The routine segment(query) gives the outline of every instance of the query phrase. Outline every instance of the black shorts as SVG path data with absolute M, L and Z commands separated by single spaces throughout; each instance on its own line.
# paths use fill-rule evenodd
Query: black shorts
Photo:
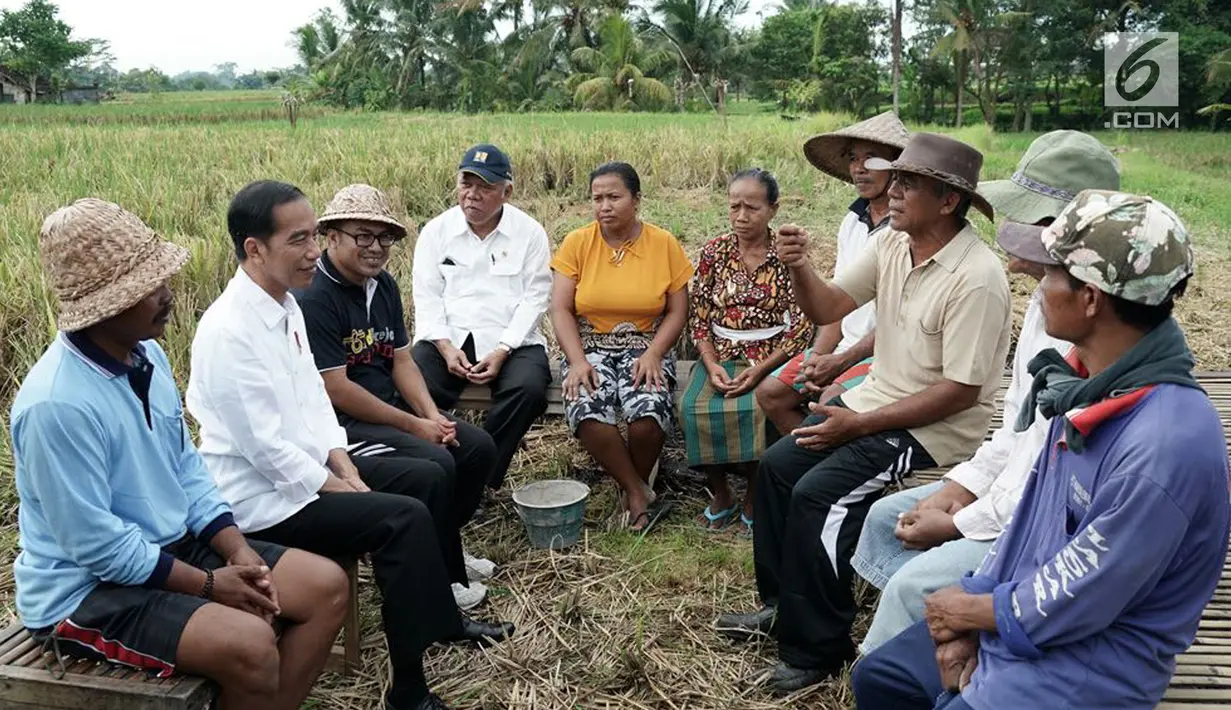
M 100 583 L 85 598 L 69 617 L 54 626 L 29 630 L 37 643 L 44 644 L 50 639 L 59 653 L 73 657 L 108 661 L 148 671 L 164 678 L 174 674 L 176 654 L 182 633 L 192 615 L 209 601 L 202 598 L 160 589 Z M 162 548 L 178 560 L 204 570 L 213 570 L 225 566 L 225 561 L 207 545 L 189 536 Z M 248 543 L 272 570 L 287 548 L 249 538 Z

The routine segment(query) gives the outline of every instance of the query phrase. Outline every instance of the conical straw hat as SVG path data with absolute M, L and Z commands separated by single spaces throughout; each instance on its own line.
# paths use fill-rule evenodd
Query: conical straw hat
M 849 161 L 846 155 L 850 142 L 856 140 L 871 142 L 890 147 L 899 152 L 905 147 L 910 135 L 907 129 L 894 112 L 888 111 L 835 132 L 817 135 L 807 141 L 804 146 L 804 152 L 808 160 L 818 169 L 844 182 L 853 183 L 849 171 Z

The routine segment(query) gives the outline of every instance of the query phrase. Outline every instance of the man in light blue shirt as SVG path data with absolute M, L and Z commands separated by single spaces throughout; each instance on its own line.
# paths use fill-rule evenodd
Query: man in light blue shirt
M 180 398 L 168 360 L 157 342 L 171 315 L 173 296 L 166 283 L 188 260 L 187 250 L 163 240 L 132 214 L 109 202 L 85 198 L 55 212 L 45 221 L 39 238 L 42 260 L 59 303 L 59 334 L 24 379 L 11 412 L 21 551 L 14 564 L 18 614 L 33 636 L 65 654 L 112 661 L 166 676 L 179 672 L 209 677 L 221 686 L 221 708 L 298 708 L 323 667 L 344 616 L 348 591 L 346 576 L 335 563 L 308 553 L 243 538 L 184 427 Z M 278 640 L 271 623 L 276 617 L 290 624 Z

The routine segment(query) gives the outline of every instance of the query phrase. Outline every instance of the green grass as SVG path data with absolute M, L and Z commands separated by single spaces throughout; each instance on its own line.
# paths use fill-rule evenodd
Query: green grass
M 514 201 L 543 222 L 554 241 L 590 219 L 585 177 L 594 166 L 609 159 L 628 160 L 640 170 L 646 190 L 642 216 L 676 233 L 692 253 L 726 228 L 725 182 L 735 170 L 759 164 L 778 175 L 784 192 L 778 221 L 806 224 L 816 236 L 818 262 L 827 269 L 832 235 L 852 197 L 850 187 L 822 175 L 805 162 L 800 146 L 808 136 L 849 123 L 849 117 L 822 114 L 788 122 L 750 102 L 739 103 L 725 119 L 713 115 L 585 114 L 519 115 L 358 114 L 312 108 L 296 130 L 286 124 L 276 92 L 125 96 L 122 102 L 92 107 L 0 107 L 0 367 L 0 423 L 21 379 L 54 334 L 53 302 L 42 279 L 37 250 L 38 229 L 46 214 L 74 199 L 92 195 L 116 201 L 192 252 L 193 259 L 175 283 L 177 310 L 167 336 L 167 349 L 181 384 L 185 383 L 193 325 L 235 268 L 223 219 L 230 196 L 251 179 L 274 178 L 296 183 L 319 209 L 342 185 L 363 181 L 382 188 L 416 227 L 450 205 L 455 166 L 465 146 L 482 141 L 496 142 L 510 152 L 517 174 Z M 600 531 L 600 522 L 616 505 L 611 486 L 592 477 L 596 490 L 589 510 L 587 551 L 564 559 L 529 551 L 507 499 L 500 502 L 497 518 L 472 535 L 475 546 L 508 566 L 493 607 L 532 625 L 529 639 L 495 657 L 491 683 L 483 660 L 454 650 L 433 657 L 430 670 L 460 707 L 530 707 L 605 707 L 666 707 L 654 686 L 709 694 L 689 696 L 694 707 L 772 707 L 737 677 L 765 659 L 765 649 L 735 650 L 689 628 L 707 625 L 716 611 L 753 604 L 751 546 L 744 541 L 708 536 L 690 525 L 705 496 L 694 478 L 671 484 L 681 503 L 662 529 L 645 538 Z M 1224 280 L 1231 240 L 1231 135 L 1144 131 L 1098 133 L 1124 163 L 1124 189 L 1156 195 L 1184 217 L 1200 248 L 1199 279 L 1179 313 L 1204 369 L 1231 368 L 1231 309 Z M 592 466 L 555 422 L 520 460 L 511 480 L 593 474 Z M 1034 135 L 1002 135 L 975 125 L 954 134 L 985 152 L 984 179 L 1007 178 Z M 314 707 L 362 707 L 371 702 L 385 670 L 378 656 L 357 682 L 325 679 Z M 9 560 L 17 542 L 7 425 L 0 443 L 0 548 Z M 593 648 L 552 647 L 527 595 L 530 578 L 543 580 L 546 614 L 559 614 L 559 628 L 594 642 Z M 569 573 L 611 576 L 601 601 L 569 599 Z M 614 653 L 602 645 L 598 620 L 619 626 L 633 651 Z M 837 684 L 807 695 L 808 707 L 840 707 L 850 699 Z M 410 245 L 396 253 L 391 269 L 405 284 L 410 276 Z M 581 677 L 558 677 L 538 666 L 563 663 Z M 0 577 L 0 601 L 12 595 L 8 564 Z M 367 630 L 378 628 L 370 592 L 365 605 Z M 542 571 L 563 564 L 556 578 Z
M 83 106 L 48 104 L 0 105 L 0 126 L 27 125 L 45 126 L 49 124 L 90 125 L 154 125 L 227 123 L 249 121 L 275 121 L 286 120 L 281 91 L 262 91 L 175 92 L 151 94 L 121 94 L 114 100 L 95 105 Z M 301 117 L 307 118 L 325 115 L 333 111 L 319 106 L 303 106 L 299 109 Z

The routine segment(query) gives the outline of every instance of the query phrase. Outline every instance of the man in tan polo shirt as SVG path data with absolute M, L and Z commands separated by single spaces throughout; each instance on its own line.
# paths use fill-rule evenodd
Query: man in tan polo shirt
M 1010 292 L 1001 262 L 965 219 L 971 205 L 992 219 L 992 208 L 976 189 L 983 155 L 971 147 L 940 134 L 914 133 L 898 161 L 868 159 L 868 169 L 893 171 L 889 192 L 890 227 L 830 283 L 819 277 L 806 258 L 807 234 L 799 227 L 785 226 L 779 232 L 778 255 L 791 269 L 792 281 L 803 311 L 817 324 L 833 323 L 864 304 L 875 300 L 878 319 L 874 363 L 866 381 L 839 397 L 813 407 L 813 416 L 765 452 L 759 465 L 754 552 L 758 588 L 764 607 L 755 613 L 722 615 L 717 628 L 731 637 L 766 631 L 778 635 L 780 661 L 770 672 L 770 690 L 781 695 L 812 685 L 840 672 L 856 653 L 849 633 L 856 609 L 851 587 L 853 572 L 850 561 L 867 511 L 886 486 L 916 469 L 954 463 L 971 455 L 982 440 L 994 409 L 993 397 L 1005 366 L 1011 329 Z

